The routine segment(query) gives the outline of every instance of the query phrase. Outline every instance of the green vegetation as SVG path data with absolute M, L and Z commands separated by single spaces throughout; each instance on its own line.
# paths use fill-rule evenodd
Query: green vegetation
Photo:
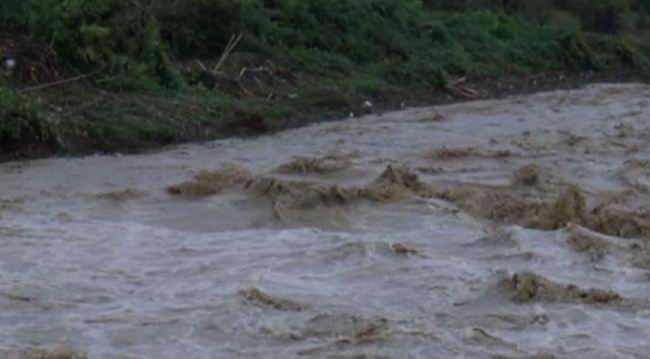
M 19 67 L 10 75 L 0 73 L 0 154 L 4 156 L 37 156 L 54 153 L 81 153 L 99 150 L 128 151 L 193 140 L 205 140 L 233 134 L 259 133 L 302 124 L 312 120 L 362 112 L 362 99 L 370 98 L 381 106 L 391 107 L 405 100 L 429 103 L 448 93 L 473 97 L 478 89 L 452 87 L 461 76 L 487 87 L 505 77 L 525 78 L 530 75 L 595 73 L 645 75 L 649 49 L 643 40 L 648 37 L 650 0 L 350 0 L 332 1 L 306 0 L 7 0 L 0 3 L 0 55 L 17 55 Z M 227 52 L 228 43 L 234 40 L 234 52 Z M 81 75 L 77 81 L 58 82 Z

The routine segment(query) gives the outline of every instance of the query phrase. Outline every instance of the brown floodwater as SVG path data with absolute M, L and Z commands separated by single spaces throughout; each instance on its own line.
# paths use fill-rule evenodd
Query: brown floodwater
M 401 111 L 320 124 L 253 139 L 232 139 L 170 148 L 154 154 L 50 159 L 0 164 L 0 357 L 18 358 L 25 350 L 71 348 L 92 358 L 193 359 L 216 358 L 595 358 L 647 358 L 650 346 L 650 85 L 600 85 L 580 89 Z

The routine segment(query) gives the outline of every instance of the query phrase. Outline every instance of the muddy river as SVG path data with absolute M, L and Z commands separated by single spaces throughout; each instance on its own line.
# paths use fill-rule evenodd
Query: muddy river
M 254 139 L 232 139 L 172 148 L 155 154 L 54 159 L 0 164 L 0 358 L 38 357 L 38 350 L 75 350 L 92 358 L 192 359 L 225 358 L 470 358 L 474 359 L 647 358 L 650 351 L 650 147 L 650 86 L 628 85 L 594 85 L 583 89 L 402 111 L 326 123 Z

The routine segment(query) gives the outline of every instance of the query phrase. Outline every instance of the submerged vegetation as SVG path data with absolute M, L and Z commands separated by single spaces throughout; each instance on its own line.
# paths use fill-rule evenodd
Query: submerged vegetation
M 612 77 L 645 75 L 649 50 L 643 39 L 648 37 L 650 2 L 643 0 L 544 0 L 540 1 L 358 0 L 328 2 L 313 0 L 62 0 L 46 2 L 31 0 L 5 0 L 0 5 L 0 56 L 16 56 L 17 66 L 12 70 L 5 66 L 0 73 L 0 153 L 4 158 L 99 151 L 127 151 L 193 140 L 205 140 L 233 134 L 254 134 L 299 125 L 311 120 L 365 113 L 364 102 L 368 99 L 376 107 L 395 107 L 402 103 L 430 103 L 450 97 L 460 99 L 496 95 L 503 91 L 499 79 L 518 78 L 521 89 L 557 85 L 574 76 L 577 82 L 584 81 L 580 75 L 588 73 Z

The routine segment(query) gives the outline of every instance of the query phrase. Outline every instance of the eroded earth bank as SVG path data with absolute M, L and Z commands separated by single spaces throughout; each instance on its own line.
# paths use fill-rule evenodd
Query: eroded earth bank
M 404 111 L 326 123 L 254 139 L 234 139 L 174 148 L 157 154 L 59 159 L 0 164 L 0 345 L 3 357 L 39 356 L 40 350 L 75 350 L 92 358 L 488 358 L 645 358 L 650 350 L 650 133 L 650 87 L 643 85 L 596 85 L 584 89 Z

